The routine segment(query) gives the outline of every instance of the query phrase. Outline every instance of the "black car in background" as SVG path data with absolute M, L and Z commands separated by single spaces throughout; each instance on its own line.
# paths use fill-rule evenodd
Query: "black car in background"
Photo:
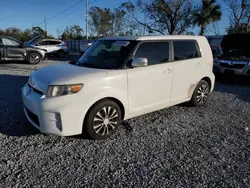
M 46 57 L 46 50 L 40 49 L 36 47 L 30 46 L 29 44 L 35 40 L 31 40 L 25 44 L 11 37 L 4 36 L 0 36 L 0 61 L 26 61 L 31 64 L 37 64 L 44 60 Z
M 250 34 L 231 34 L 229 35 L 225 35 L 222 40 L 220 45 L 221 47 L 220 53 L 218 55 L 218 59 L 214 63 L 214 71 L 220 73 L 230 74 L 241 75 L 250 75 Z

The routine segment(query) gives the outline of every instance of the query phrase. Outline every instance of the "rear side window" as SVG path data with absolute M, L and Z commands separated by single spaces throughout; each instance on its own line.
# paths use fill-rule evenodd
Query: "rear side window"
M 46 45 L 47 43 L 47 41 L 43 41 L 38 44 L 40 45 Z
M 59 41 L 47 41 L 47 45 L 57 45 L 62 43 Z
M 169 61 L 169 42 L 147 42 L 140 44 L 140 45 L 135 54 L 134 58 L 147 58 L 148 60 L 148 65 L 154 65 L 164 63 Z
M 197 48 L 197 44 L 198 45 L 195 41 L 186 41 L 182 40 L 180 41 L 175 41 L 173 42 L 174 46 L 174 59 L 175 61 L 182 60 L 190 59 L 200 57 L 200 54 Z

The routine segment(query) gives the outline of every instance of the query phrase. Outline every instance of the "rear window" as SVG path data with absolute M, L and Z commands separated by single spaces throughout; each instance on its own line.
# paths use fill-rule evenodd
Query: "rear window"
M 197 48 L 198 44 L 195 42 L 197 41 L 181 40 L 179 41 L 174 41 L 174 60 L 176 61 L 181 60 L 185 60 L 200 57 L 200 54 Z

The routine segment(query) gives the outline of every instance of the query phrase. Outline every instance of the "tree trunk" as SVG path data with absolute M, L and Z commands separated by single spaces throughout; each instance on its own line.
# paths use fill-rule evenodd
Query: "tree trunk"
M 204 35 L 205 31 L 205 27 L 207 26 L 203 25 L 202 24 L 201 29 L 199 35 Z

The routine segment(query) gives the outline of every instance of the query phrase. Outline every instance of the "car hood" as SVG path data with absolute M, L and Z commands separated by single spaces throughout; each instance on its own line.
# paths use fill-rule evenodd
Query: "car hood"
M 49 66 L 37 70 L 33 72 L 30 76 L 29 80 L 29 84 L 33 87 L 45 93 L 47 92 L 49 85 L 63 85 L 70 84 L 83 83 L 89 80 L 94 79 L 100 79 L 107 75 L 109 70 L 100 69 L 96 69 L 84 67 L 82 67 L 70 64 L 57 64 Z

